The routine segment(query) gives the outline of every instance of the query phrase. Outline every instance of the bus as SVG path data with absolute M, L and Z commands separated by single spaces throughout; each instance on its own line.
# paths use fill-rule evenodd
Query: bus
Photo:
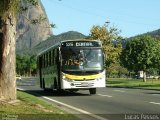
M 45 90 L 50 89 L 62 90 L 77 91 L 82 89 L 87 90 L 89 90 L 90 95 L 91 94 L 96 94 L 96 88 L 103 87 L 105 87 L 106 83 L 105 82 L 106 77 L 104 64 L 105 58 L 104 53 L 102 48 L 102 44 L 100 40 L 66 40 L 54 45 L 40 53 L 37 58 L 39 78 L 40 80 L 40 87 Z

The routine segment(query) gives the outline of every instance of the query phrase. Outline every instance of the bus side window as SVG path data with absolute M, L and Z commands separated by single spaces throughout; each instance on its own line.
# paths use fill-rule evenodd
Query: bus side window
M 54 64 L 56 64 L 57 54 L 57 49 L 55 49 L 54 52 Z
M 47 68 L 49 65 L 49 52 L 47 52 Z
M 50 50 L 48 53 L 48 66 L 50 66 Z
M 54 50 L 52 50 L 52 63 L 54 66 L 54 58 L 55 60 L 54 55 Z
M 59 55 L 58 57 L 59 52 L 58 54 L 59 50 L 57 48 L 55 51 L 55 63 L 57 64 L 59 61 Z
M 43 68 L 45 68 L 45 53 L 43 56 Z
M 51 66 L 51 51 L 49 51 L 49 59 L 48 57 L 49 61 L 49 66 Z
M 43 68 L 43 56 L 41 56 L 40 59 L 40 64 L 41 66 L 39 67 Z
M 53 58 L 52 54 L 53 56 L 52 51 L 51 49 L 50 54 L 50 64 L 52 67 L 53 64 L 52 63 Z
M 48 61 L 47 56 L 47 52 L 45 55 L 45 67 L 47 67 L 47 59 Z
M 55 49 L 54 52 L 54 64 L 56 64 L 57 51 L 57 49 Z

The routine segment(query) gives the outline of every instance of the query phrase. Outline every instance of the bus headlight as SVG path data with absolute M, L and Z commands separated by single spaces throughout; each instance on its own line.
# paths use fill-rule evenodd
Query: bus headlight
M 62 74 L 62 79 L 68 81 L 68 82 L 72 82 L 72 80 L 67 77 L 63 72 Z
M 64 75 L 62 75 L 62 79 L 66 79 L 66 76 Z

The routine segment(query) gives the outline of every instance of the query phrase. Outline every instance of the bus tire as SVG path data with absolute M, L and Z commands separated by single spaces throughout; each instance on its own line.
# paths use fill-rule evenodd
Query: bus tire
M 91 95 L 97 94 L 96 93 L 96 88 L 90 88 L 89 91 Z

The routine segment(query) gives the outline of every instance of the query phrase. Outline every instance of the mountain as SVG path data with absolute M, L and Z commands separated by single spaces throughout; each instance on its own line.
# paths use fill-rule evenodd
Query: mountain
M 45 40 L 52 35 L 52 32 L 50 27 L 49 21 L 44 8 L 40 0 L 39 1 L 39 5 L 37 6 L 29 6 L 27 2 L 21 1 L 21 2 L 20 6 L 26 7 L 27 5 L 28 9 L 24 12 L 20 13 L 17 17 L 17 32 L 16 39 L 17 37 L 16 44 L 16 50 L 19 51 L 23 51 L 21 50 L 32 48 L 41 42 Z M 40 24 L 36 25 L 30 23 L 30 20 L 36 19 L 40 15 L 46 18 L 47 19 Z
M 128 38 L 124 40 L 122 40 L 122 46 L 125 47 L 126 45 L 126 41 L 128 41 L 137 37 L 144 35 L 148 35 L 154 38 L 156 38 L 160 40 L 160 29 L 159 29 L 149 32 L 141 34 Z
M 22 51 L 16 52 L 19 54 L 27 54 L 34 55 L 32 54 L 36 55 L 42 51 L 57 43 L 61 41 L 68 40 L 79 39 L 83 39 L 87 37 L 87 36 L 84 35 L 78 32 L 74 31 L 68 31 L 70 32 L 66 32 L 58 35 L 54 35 L 48 38 L 47 40 L 43 41 L 34 47 L 33 48 Z
M 160 39 L 160 29 L 156 29 L 158 30 L 153 30 L 155 31 L 148 32 L 141 34 L 128 38 L 127 39 L 127 40 L 134 39 L 136 37 L 144 35 L 150 35 L 152 37 Z
M 160 38 L 160 29 L 157 30 L 145 33 L 145 35 L 149 35 L 156 38 Z M 143 35 L 144 35 L 144 34 L 143 33 Z

